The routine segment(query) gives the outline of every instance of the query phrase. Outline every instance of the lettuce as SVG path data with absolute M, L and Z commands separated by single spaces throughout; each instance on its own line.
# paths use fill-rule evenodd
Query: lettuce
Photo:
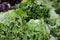
M 10 10 L 6 12 L 0 12 L 0 39 L 3 40 L 60 40 L 60 20 L 59 9 L 59 5 L 57 8 L 56 5 L 54 3 L 54 1 L 46 0 L 23 0 L 20 4 L 16 5 L 17 9 Z M 58 5 L 60 4 L 58 3 L 57 3 Z M 52 6 L 53 4 L 54 6 Z

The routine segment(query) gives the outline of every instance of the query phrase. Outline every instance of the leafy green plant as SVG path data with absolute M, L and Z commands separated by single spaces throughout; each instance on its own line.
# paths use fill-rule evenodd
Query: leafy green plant
M 20 8 L 27 13 L 28 17 L 26 20 L 35 19 L 45 18 L 45 19 L 50 17 L 49 10 L 49 8 L 45 5 L 41 3 L 42 4 L 38 4 L 38 1 L 37 3 L 38 0 L 34 0 L 36 1 L 31 2 L 33 1 L 30 1 L 26 4 L 22 4 L 24 3 L 20 4 L 19 8 Z

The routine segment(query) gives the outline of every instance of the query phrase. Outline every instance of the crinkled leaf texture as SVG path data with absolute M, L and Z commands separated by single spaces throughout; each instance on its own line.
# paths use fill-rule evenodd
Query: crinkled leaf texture
M 26 18 L 27 16 L 26 13 L 24 12 L 21 9 L 11 10 L 10 11 L 4 13 L 0 13 L 0 38 L 1 40 L 16 40 L 19 39 L 20 40 L 19 37 L 17 37 L 18 34 L 22 29 L 21 27 L 23 25 L 23 20 L 24 20 L 24 18 Z M 22 34 L 21 34 L 22 35 Z M 15 37 L 16 37 L 16 38 Z M 14 39 L 15 38 L 15 39 Z
M 28 33 L 31 38 L 32 36 L 32 40 L 48 40 L 49 39 L 49 35 L 46 29 L 45 24 L 43 19 L 40 20 L 36 19 L 37 20 L 31 19 L 27 24 L 27 30 L 30 32 Z

